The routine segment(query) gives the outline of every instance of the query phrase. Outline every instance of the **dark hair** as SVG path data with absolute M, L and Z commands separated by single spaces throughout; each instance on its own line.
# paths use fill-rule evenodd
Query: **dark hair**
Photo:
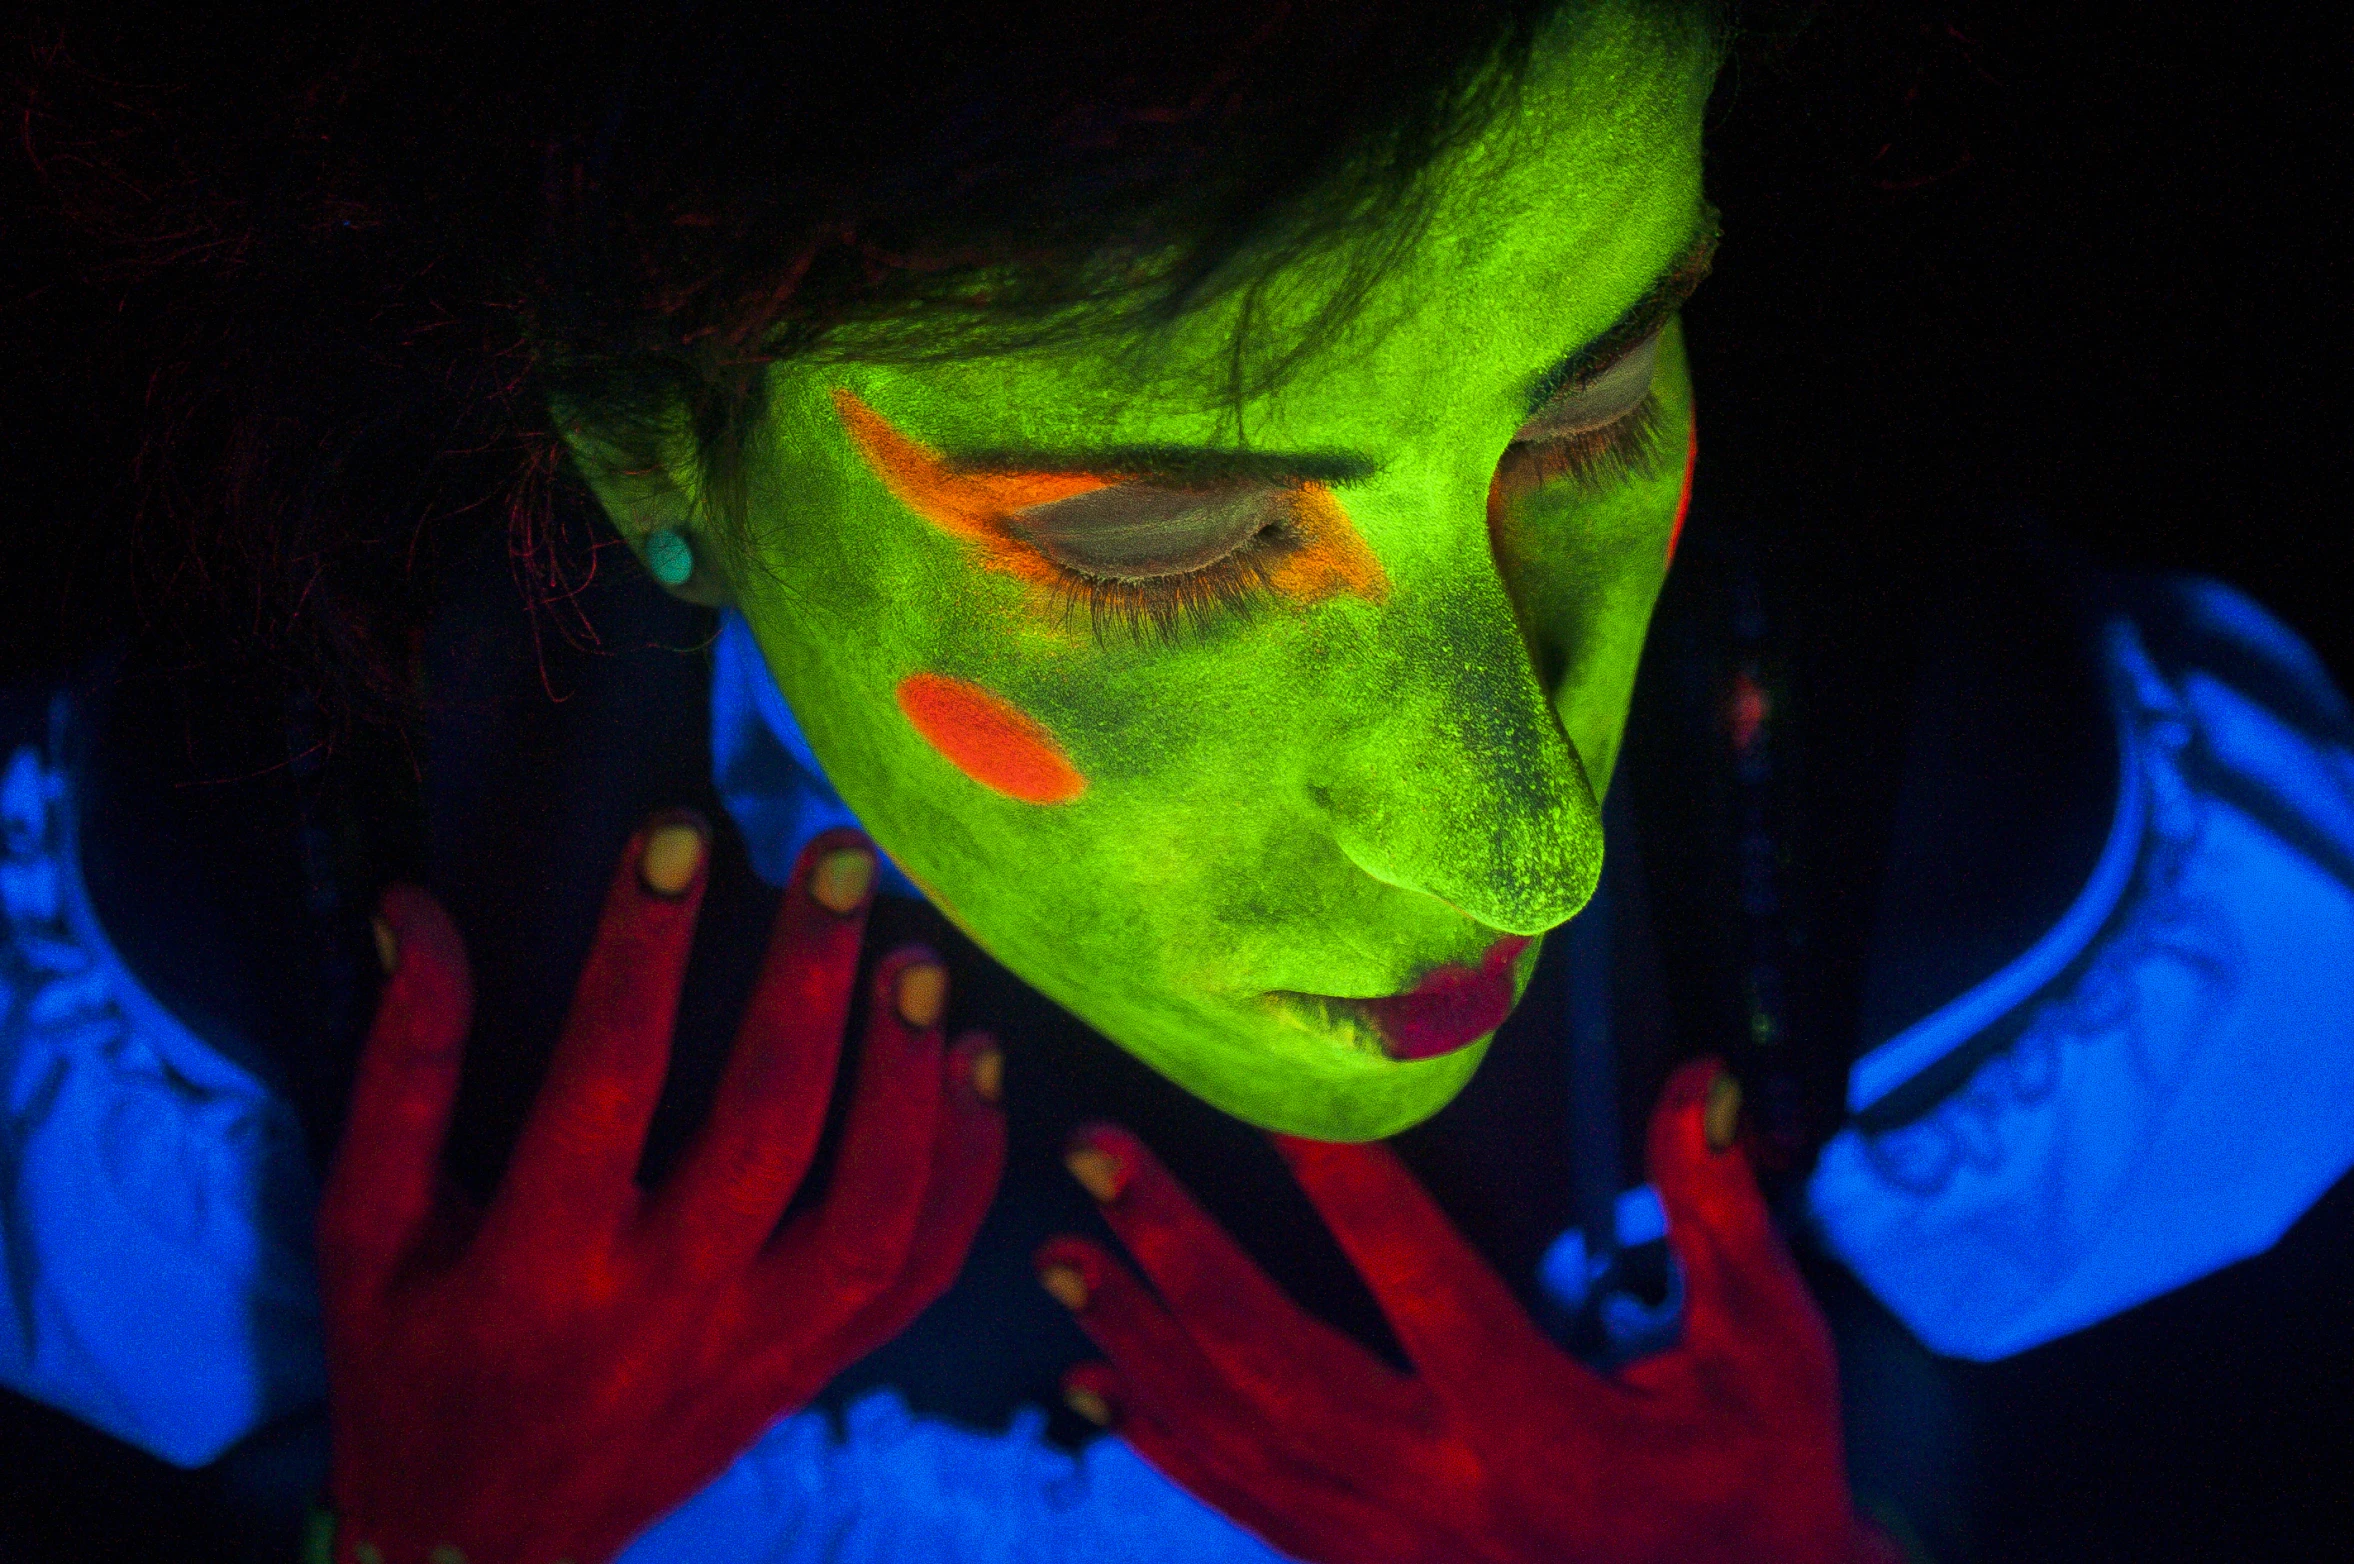
M 1506 101 L 1539 31 L 1566 0 L 1193 0 L 1185 5 L 901 3 L 760 7 L 687 1 L 674 6 L 340 6 L 48 27 L 24 62 L 22 176 L 60 221 L 42 297 L 61 320 L 114 322 L 110 382 L 126 386 L 132 582 L 143 619 L 183 624 L 189 603 L 206 602 L 210 656 L 242 638 L 312 667 L 338 711 L 405 698 L 405 636 L 430 605 L 436 562 L 459 538 L 503 521 L 536 611 L 563 613 L 582 568 L 583 505 L 563 500 L 550 403 L 577 411 L 621 465 L 652 467 L 666 437 L 691 434 L 709 493 L 725 508 L 762 398 L 762 366 L 861 325 L 861 356 L 934 352 L 1173 319 L 1311 248 L 1350 239 L 1348 281 L 1326 312 L 1336 322 L 1415 228 L 1419 174 Z M 1724 29 L 1715 0 L 1648 0 L 1660 26 Z M 1238 338 L 1234 381 L 1280 375 L 1305 342 L 1249 360 Z

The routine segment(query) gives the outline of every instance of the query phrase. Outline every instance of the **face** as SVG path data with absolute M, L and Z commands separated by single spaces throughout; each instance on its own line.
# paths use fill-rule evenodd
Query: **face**
M 834 362 L 779 365 L 752 481 L 756 556 L 731 584 L 819 758 L 878 842 L 974 940 L 1028 981 L 1180 1085 L 1245 1120 L 1322 1139 L 1381 1137 L 1433 1113 L 1463 1085 L 1534 967 L 1540 938 L 1579 911 L 1604 850 L 1598 815 L 1687 484 L 1692 401 L 1672 305 L 1706 263 L 1699 130 L 1714 61 L 1709 46 L 1607 9 L 1547 40 L 1514 107 L 1438 172 L 1433 220 L 1342 331 L 1238 409 L 1226 373 L 1242 307 L 1234 299 L 1147 334 L 917 367 Z M 1279 342 L 1311 317 L 1345 262 L 1326 255 L 1279 272 L 1260 298 L 1250 340 Z

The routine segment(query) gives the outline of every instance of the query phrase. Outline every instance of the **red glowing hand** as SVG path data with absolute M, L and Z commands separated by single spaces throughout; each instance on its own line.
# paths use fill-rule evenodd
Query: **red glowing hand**
M 366 1051 L 320 1219 L 330 1370 L 337 1561 L 425 1564 L 446 1546 L 473 1564 L 598 1564 L 720 1472 L 779 1416 L 805 1402 L 839 1370 L 897 1332 L 952 1280 L 998 1180 L 1004 1137 L 990 1043 L 976 1035 L 945 1051 L 937 1024 L 945 978 L 928 953 L 906 948 L 881 962 L 836 1179 L 823 1202 L 777 1227 L 815 1152 L 840 1051 L 872 877 L 870 849 L 853 832 L 827 832 L 804 853 L 783 902 L 770 950 L 709 1119 L 663 1188 L 643 1191 L 635 1180 L 644 1133 L 664 1079 L 673 1017 L 702 888 L 702 838 L 673 819 L 637 836 L 615 879 L 559 1045 L 497 1197 L 476 1211 L 437 1170 L 472 1007 L 465 952 L 446 914 L 422 891 L 394 889 L 382 909 L 399 951 Z
M 1835 1364 L 1826 1328 L 1776 1235 L 1742 1156 L 1710 1150 L 1702 1123 L 1715 1064 L 1689 1066 L 1670 1083 L 1650 1129 L 1649 1160 L 1686 1282 L 1687 1316 L 1681 1344 L 1606 1378 L 1559 1351 L 1386 1148 L 1277 1139 L 1293 1171 L 1372 1290 L 1418 1372 L 1405 1376 L 1287 1300 L 1129 1134 L 1103 1125 L 1081 1132 L 1071 1162 L 1160 1296 L 1100 1248 L 1074 1237 L 1055 1238 L 1038 1253 L 1043 1278 L 1112 1361 L 1075 1368 L 1065 1383 L 1076 1407 L 1102 1416 L 1165 1474 L 1284 1551 L 1318 1564 L 1530 1564 L 1574 1559 L 1592 1564 L 1895 1564 L 1893 1548 L 1852 1513 L 1843 1475 Z

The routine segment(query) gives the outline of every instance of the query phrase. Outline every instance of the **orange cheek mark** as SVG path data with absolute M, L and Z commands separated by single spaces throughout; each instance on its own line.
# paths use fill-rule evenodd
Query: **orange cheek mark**
M 1122 475 L 969 473 L 952 470 L 938 453 L 906 437 L 844 387 L 831 392 L 839 418 L 860 455 L 895 497 L 937 528 L 975 549 L 984 567 L 1041 588 L 1060 588 L 1068 583 L 1062 571 L 1005 531 L 1003 521 L 1015 511 L 1126 482 Z M 1377 603 L 1385 600 L 1390 587 L 1380 562 L 1364 543 L 1338 500 L 1321 483 L 1302 484 L 1292 511 L 1303 542 L 1267 573 L 1270 586 L 1282 596 L 1304 607 L 1347 592 Z
M 1683 481 L 1678 507 L 1666 549 L 1666 564 L 1672 565 L 1691 503 L 1693 480 L 1697 454 L 1697 424 L 1695 419 L 1691 425 L 1684 468 Z
M 1088 785 L 1043 726 L 1011 704 L 971 682 L 929 673 L 916 673 L 901 681 L 896 690 L 897 704 L 915 730 L 955 767 L 982 786 L 1020 801 L 1035 804 L 1063 804 L 1080 796 Z

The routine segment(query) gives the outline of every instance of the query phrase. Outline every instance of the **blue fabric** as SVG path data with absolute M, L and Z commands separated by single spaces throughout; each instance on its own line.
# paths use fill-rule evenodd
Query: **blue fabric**
M 883 1390 L 851 1406 L 838 1437 L 817 1412 L 788 1418 L 711 1486 L 648 1531 L 621 1556 L 627 1564 L 897 1564 L 948 1559 L 963 1564 L 1130 1564 L 1139 1560 L 1183 1561 L 1187 1564 L 1274 1564 L 1283 1557 L 1170 1483 L 1118 1439 L 1097 1439 L 1074 1457 L 1042 1443 L 1043 1415 L 1026 1409 L 1003 1434 L 984 1433 L 913 1415 L 895 1395 Z
M 1850 1076 L 1850 1107 L 1862 1116 L 1826 1146 L 1808 1190 L 1826 1243 L 1934 1350 L 1980 1360 L 2013 1355 L 2269 1248 L 2354 1161 L 2354 755 L 2346 745 L 2344 705 L 2306 647 L 2248 600 L 2211 582 L 2183 582 L 2143 627 L 2122 616 L 2109 624 L 2103 646 L 2123 760 L 2119 800 L 2106 849 L 2085 891 L 2049 934 L 2009 966 L 1857 1061 Z M 1959 1074 L 1959 1083 L 1923 1111 L 1885 1111 L 1932 1070 Z M 2233 683 L 2195 659 L 2162 668 L 2153 643 L 2231 670 Z
M 0 1382 L 181 1466 L 204 1465 L 261 1425 L 323 1399 L 327 1383 L 310 1229 L 317 1201 L 294 1112 L 279 1098 L 172 1018 L 135 981 L 98 926 L 79 872 L 72 776 L 35 746 L 23 746 L 0 774 L 0 1029 L 0 1275 Z M 1030 1410 L 994 1434 L 913 1416 L 888 1392 L 857 1402 L 839 1433 L 815 1410 L 785 1419 L 710 1486 L 649 1531 L 625 1553 L 631 1564 L 860 1564 L 864 1560 L 1049 1561 L 1092 1564 L 1149 1557 L 1203 1564 L 1268 1564 L 1281 1557 L 1161 1477 L 1117 1440 L 1101 1439 L 1074 1457 L 1042 1444 L 1043 1414 Z M 794 847 L 768 856 L 780 876 L 814 831 L 849 816 L 815 772 L 804 773 L 819 822 L 767 815 Z
M 2105 866 L 2059 929 L 2005 971 L 1859 1062 L 1852 1087 L 1864 1117 L 1830 1143 L 1809 1192 L 1827 1241 L 1935 1348 L 1984 1358 L 2022 1349 L 2268 1246 L 2354 1159 L 2354 870 L 2354 778 L 2344 704 L 2295 638 L 2234 593 L 2196 582 L 2177 589 L 2164 626 L 2117 620 L 2105 643 L 2126 770 Z M 78 874 L 70 777 L 35 745 L 13 753 L 0 786 L 0 1109 L 0 1380 L 177 1462 L 202 1462 L 260 1423 L 323 1395 L 322 1355 L 306 1228 L 314 1201 L 292 1114 L 257 1080 L 206 1047 L 140 990 L 96 925 Z M 997 1434 L 912 1416 L 887 1394 L 859 1402 L 839 1434 L 816 1412 L 794 1416 L 628 1551 L 632 1564 L 711 1559 L 1256 1560 L 1275 1556 L 1107 1439 L 1071 1458 L 1041 1445 L 1034 1414 Z M 747 629 L 732 617 L 721 635 L 713 711 L 714 767 L 763 873 L 777 880 L 816 829 L 851 820 L 770 681 Z M 1960 1085 L 1922 1113 L 1886 1123 L 1889 1104 L 1959 1062 Z
M 10 755 L 0 783 L 0 1269 L 0 1381 L 178 1465 L 205 1464 L 253 1428 L 325 1395 L 310 1225 L 315 1198 L 296 1115 L 260 1081 L 200 1041 L 141 989 L 99 929 L 79 876 L 74 799 L 67 773 L 31 744 Z M 67 708 L 60 701 L 51 750 L 60 749 Z
M 710 730 L 715 787 L 744 837 L 755 873 L 772 885 L 784 885 L 801 850 L 822 830 L 860 824 L 829 781 L 770 672 L 749 624 L 732 608 L 724 612 L 714 651 Z M 885 892 L 917 899 L 922 893 L 884 856 L 878 885 Z

